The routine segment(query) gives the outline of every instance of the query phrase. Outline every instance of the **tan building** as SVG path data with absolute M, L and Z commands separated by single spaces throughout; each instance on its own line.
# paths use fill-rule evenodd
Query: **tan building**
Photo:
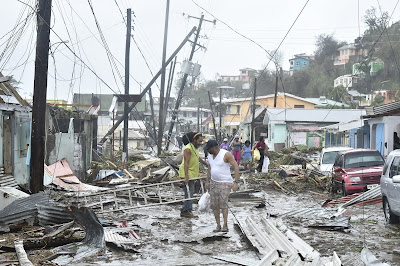
M 225 126 L 226 131 L 228 134 L 232 134 L 237 131 L 240 125 L 245 119 L 247 114 L 249 120 L 251 116 L 251 109 L 249 109 L 251 102 L 251 98 L 238 98 L 236 99 L 222 100 L 223 105 L 226 106 L 226 114 L 224 117 L 224 121 L 223 126 Z M 291 94 L 278 93 L 277 98 L 277 108 L 286 108 L 293 109 L 297 108 L 302 109 L 314 109 L 315 104 L 311 101 L 305 99 Z M 274 108 L 274 94 L 269 95 L 256 97 L 256 109 L 260 107 L 269 107 Z
M 368 50 L 360 49 L 358 50 L 355 45 L 356 44 L 349 44 L 339 48 L 337 51 L 337 55 L 335 56 L 334 63 L 335 66 L 343 66 L 347 63 L 348 63 L 351 56 L 362 55 L 366 55 L 367 51 Z

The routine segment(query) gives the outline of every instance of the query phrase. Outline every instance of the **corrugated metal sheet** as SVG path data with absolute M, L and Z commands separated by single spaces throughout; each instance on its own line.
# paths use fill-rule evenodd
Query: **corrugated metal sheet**
M 24 221 L 28 221 L 28 223 L 32 224 L 36 217 L 38 211 L 37 210 L 36 204 L 47 204 L 52 201 L 45 193 L 41 192 L 40 193 L 34 194 L 24 198 L 18 199 L 13 202 L 0 212 L 0 224 L 8 224 L 19 223 Z
M 400 102 L 392 102 L 394 103 L 383 104 L 385 105 L 373 107 L 373 111 L 375 115 L 388 113 L 391 112 L 396 111 L 400 111 Z
M 132 245 L 140 245 L 140 243 L 136 240 L 128 238 L 112 230 L 105 229 L 104 232 L 105 241 L 108 242 L 114 243 L 117 245 L 121 245 L 125 244 Z
M 73 218 L 67 210 L 66 207 L 64 207 L 48 204 L 45 205 L 41 204 L 37 204 L 37 205 L 39 224 L 43 226 L 47 225 L 51 225 L 65 223 L 69 222 L 73 220 Z
M 298 209 L 288 212 L 285 213 L 279 216 L 284 217 L 288 217 L 286 216 L 295 217 L 312 217 L 329 218 L 333 217 L 336 212 L 336 210 L 323 208 L 306 208 L 302 209 Z
M 15 179 L 12 175 L 4 174 L 0 174 L 0 187 L 10 187 L 19 188 L 19 187 Z
M 378 198 L 382 197 L 381 188 L 379 184 L 378 186 L 372 189 L 365 192 L 358 196 L 339 206 L 339 208 L 345 208 L 352 205 L 362 202 Z

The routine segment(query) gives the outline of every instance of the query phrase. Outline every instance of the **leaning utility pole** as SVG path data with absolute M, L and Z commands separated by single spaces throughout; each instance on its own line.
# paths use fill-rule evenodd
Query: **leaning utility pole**
M 36 50 L 35 67 L 34 90 L 33 98 L 32 119 L 31 152 L 31 160 L 30 165 L 31 169 L 30 189 L 33 194 L 43 190 L 44 162 L 45 156 L 45 141 L 46 131 L 45 129 L 46 117 L 45 113 L 46 109 L 47 80 L 50 33 L 51 8 L 52 0 L 38 0 L 37 27 L 37 37 Z
M 157 139 L 158 137 L 157 154 L 158 156 L 161 155 L 161 148 L 164 129 L 163 121 L 164 121 L 164 97 L 165 84 L 166 62 L 166 54 L 167 42 L 168 28 L 169 10 L 170 0 L 167 0 L 166 7 L 165 23 L 164 36 L 163 50 L 162 57 L 162 62 L 161 83 L 160 93 L 159 110 L 159 123 L 158 132 Z
M 251 130 L 251 147 L 253 147 L 254 141 L 254 136 L 255 114 L 256 98 L 256 94 L 257 80 L 255 77 L 254 82 L 254 86 L 253 97 L 252 102 L 253 100 L 252 107 L 252 113 Z
M 130 70 L 129 72 L 130 56 L 130 50 L 131 30 L 131 8 L 127 9 L 127 25 L 126 40 L 125 63 L 125 94 L 129 96 L 129 76 Z M 124 129 L 123 142 L 122 163 L 122 167 L 125 168 L 127 167 L 128 155 L 128 116 L 129 112 L 128 111 L 129 107 L 127 101 L 125 101 L 124 104 Z
M 193 27 L 193 28 L 173 53 L 166 62 L 166 64 L 169 64 L 183 47 L 189 39 L 192 34 L 196 31 L 196 27 Z M 140 95 L 141 100 L 143 97 L 148 91 L 161 74 L 161 68 L 154 76 L 148 84 L 143 90 L 140 94 Z M 120 124 L 123 120 L 122 116 L 109 131 L 105 134 L 101 140 L 100 139 L 99 145 L 103 145 L 109 135 L 113 133 L 115 130 Z M 133 102 L 130 106 L 127 112 L 131 112 L 135 106 L 136 106 L 137 102 Z
M 173 111 L 170 125 L 167 138 L 166 149 L 168 149 L 172 133 L 173 128 L 175 123 L 175 121 L 180 104 L 180 102 L 183 96 L 183 91 L 189 74 L 185 73 L 182 79 L 181 84 L 176 101 L 174 110 Z M 201 15 L 198 28 L 197 30 L 195 39 L 193 43 L 192 42 L 192 47 L 188 62 L 191 62 L 197 45 L 197 43 L 201 29 L 202 23 L 204 19 L 204 15 Z

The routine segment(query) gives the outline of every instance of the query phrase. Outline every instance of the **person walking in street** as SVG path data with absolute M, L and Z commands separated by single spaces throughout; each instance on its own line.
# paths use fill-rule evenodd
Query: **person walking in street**
M 266 147 L 266 145 L 264 141 L 264 137 L 262 136 L 260 136 L 259 140 L 256 145 L 255 148 L 259 150 L 260 154 L 260 158 L 259 163 L 257 168 L 257 172 L 261 172 L 264 160 L 264 154 Z
M 249 165 L 249 169 L 251 169 L 252 165 L 252 150 L 250 145 L 250 141 L 248 140 L 246 140 L 244 145 L 242 149 L 243 158 L 242 159 L 242 165 L 244 166 L 244 170 L 247 170 L 247 166 Z
M 230 151 L 230 145 L 229 147 L 228 139 L 226 138 L 224 138 L 223 142 L 220 146 L 220 149 L 224 149 L 225 150 Z
M 213 210 L 217 226 L 213 232 L 228 232 L 228 227 L 227 223 L 228 215 L 228 207 L 227 203 L 231 189 L 236 192 L 238 188 L 239 176 L 239 167 L 232 155 L 227 151 L 219 148 L 218 143 L 214 140 L 209 140 L 206 147 L 209 153 L 208 159 L 209 165 L 206 186 L 207 191 L 210 187 L 210 208 Z M 232 179 L 230 169 L 230 165 L 234 166 L 235 180 Z M 223 221 L 223 226 L 221 229 L 220 215 L 222 209 Z
M 182 140 L 185 145 L 183 153 L 183 159 L 181 164 L 179 168 L 179 177 L 184 179 L 184 188 L 185 199 L 192 198 L 194 193 L 194 181 L 189 179 L 195 178 L 199 176 L 199 162 L 208 167 L 208 163 L 202 159 L 199 155 L 199 148 L 202 143 L 203 139 L 201 133 L 190 132 L 183 136 Z M 180 215 L 181 217 L 192 218 L 198 218 L 198 216 L 194 215 L 192 211 L 193 209 L 193 204 L 192 200 L 186 200 L 183 204 Z
M 232 151 L 234 158 L 239 166 L 240 163 L 241 157 L 241 155 L 242 144 L 239 140 L 239 136 L 236 136 L 234 140 L 234 142 L 232 142 Z

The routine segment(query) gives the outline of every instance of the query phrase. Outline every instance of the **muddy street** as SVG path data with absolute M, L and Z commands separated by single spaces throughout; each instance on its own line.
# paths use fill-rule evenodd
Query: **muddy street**
M 232 264 L 212 257 L 217 257 L 233 261 L 237 260 L 248 265 L 256 265 L 259 261 L 256 253 L 237 227 L 233 215 L 229 212 L 229 232 L 225 235 L 211 233 L 215 226 L 214 218 L 211 212 L 199 213 L 199 219 L 189 219 L 179 217 L 179 205 L 138 209 L 129 212 L 129 217 L 135 217 L 127 222 L 138 225 L 142 244 L 137 253 L 131 253 L 109 248 L 105 255 L 85 262 L 103 265 L 118 265 L 135 262 L 141 265 L 152 265 L 156 264 L 167 265 L 215 265 Z M 319 208 L 330 195 L 306 192 L 295 195 L 285 195 L 280 191 L 266 186 L 254 196 L 264 197 L 266 201 L 265 208 L 255 208 L 259 204 L 246 201 L 235 200 L 230 202 L 231 209 L 240 223 L 244 226 L 246 217 L 268 217 L 273 220 L 279 220 L 292 230 L 307 243 L 320 252 L 321 256 L 331 256 L 334 251 L 339 255 L 343 265 L 364 265 L 360 258 L 360 253 L 364 246 L 371 250 L 378 259 L 393 265 L 400 263 L 400 258 L 395 252 L 397 244 L 400 239 L 399 227 L 391 225 L 385 225 L 381 204 L 358 205 L 347 208 L 343 216 L 350 217 L 350 225 L 348 229 L 336 231 L 322 230 L 308 227 L 322 221 L 314 213 L 294 216 L 285 215 L 300 209 L 312 209 Z M 122 214 L 119 218 L 123 218 Z

